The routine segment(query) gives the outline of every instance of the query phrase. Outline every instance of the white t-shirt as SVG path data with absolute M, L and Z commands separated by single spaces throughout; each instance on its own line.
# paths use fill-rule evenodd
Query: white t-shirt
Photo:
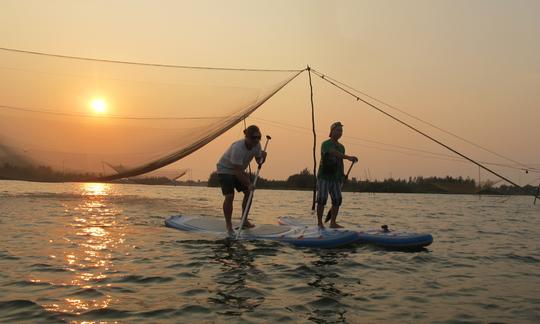
M 259 143 L 254 147 L 250 150 L 248 150 L 245 144 L 245 140 L 243 139 L 237 141 L 233 143 L 223 155 L 217 164 L 217 174 L 235 174 L 234 169 L 234 165 L 241 165 L 243 169 L 247 168 L 253 157 L 260 158 L 262 153 L 262 149 L 260 143 Z

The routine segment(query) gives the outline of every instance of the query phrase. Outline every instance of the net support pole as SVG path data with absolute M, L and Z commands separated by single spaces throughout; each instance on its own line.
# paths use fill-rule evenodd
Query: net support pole
M 315 210 L 316 197 L 317 185 L 317 171 L 316 148 L 316 142 L 315 119 L 314 107 L 313 96 L 313 90 L 311 74 L 311 69 L 308 64 L 307 68 L 309 79 L 310 90 L 311 112 L 312 125 L 313 139 L 313 169 L 314 183 L 313 192 L 312 205 L 311 210 Z
M 540 194 L 540 183 L 539 183 L 536 195 L 534 201 L 533 205 L 534 203 L 534 205 L 536 204 L 536 200 L 537 200 Z
M 481 189 L 482 191 L 481 182 L 481 169 L 482 168 L 478 167 L 478 183 L 477 190 L 478 198 L 481 199 Z

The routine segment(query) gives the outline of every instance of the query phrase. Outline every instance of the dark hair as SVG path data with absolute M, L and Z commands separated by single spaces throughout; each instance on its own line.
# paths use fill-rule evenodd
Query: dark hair
M 255 125 L 251 125 L 245 129 L 244 132 L 245 135 L 252 135 L 256 133 L 261 133 L 259 127 Z

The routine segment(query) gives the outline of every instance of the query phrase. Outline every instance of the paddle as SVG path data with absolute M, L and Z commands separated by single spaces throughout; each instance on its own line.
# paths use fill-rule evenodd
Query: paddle
M 239 239 L 242 230 L 250 209 L 253 197 L 254 191 L 262 164 L 259 164 L 253 181 L 253 190 L 250 191 L 247 203 L 242 216 L 240 225 L 238 230 L 236 234 L 236 239 Z M 263 151 L 266 152 L 267 147 L 268 143 L 271 138 L 268 134 L 266 137 L 266 142 Z
M 342 189 L 346 180 L 347 180 L 352 168 L 355 163 L 356 162 L 352 162 L 345 176 L 345 178 L 342 184 L 341 185 L 341 189 Z M 331 214 L 331 207 L 328 211 L 328 212 L 325 219 L 325 223 L 326 223 L 330 220 L 332 215 Z

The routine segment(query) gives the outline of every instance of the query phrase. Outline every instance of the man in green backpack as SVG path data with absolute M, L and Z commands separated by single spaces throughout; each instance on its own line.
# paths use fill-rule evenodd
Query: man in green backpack
M 343 160 L 346 159 L 354 163 L 358 161 L 357 156 L 350 156 L 345 154 L 345 147 L 339 141 L 343 133 L 343 126 L 340 122 L 336 122 L 331 125 L 330 130 L 329 139 L 323 142 L 321 146 L 321 162 L 317 176 L 317 215 L 319 228 L 325 228 L 322 220 L 326 203 L 330 194 L 332 203 L 330 224 L 330 228 L 341 228 L 342 226 L 336 223 L 336 219 L 342 200 L 341 189 L 344 178 L 344 167 Z

